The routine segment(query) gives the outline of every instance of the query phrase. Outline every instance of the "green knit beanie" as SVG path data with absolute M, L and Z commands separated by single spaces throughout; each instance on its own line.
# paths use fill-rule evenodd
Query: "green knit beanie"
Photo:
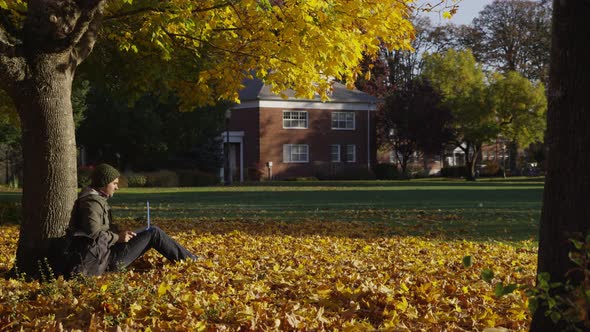
M 104 187 L 120 176 L 120 173 L 113 167 L 107 164 L 101 164 L 96 166 L 91 176 L 91 187 L 96 188 L 102 188 Z

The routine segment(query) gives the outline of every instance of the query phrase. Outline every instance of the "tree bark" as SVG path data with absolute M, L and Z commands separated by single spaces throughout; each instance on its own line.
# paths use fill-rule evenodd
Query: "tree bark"
M 76 67 L 86 58 L 93 49 L 104 0 L 65 0 L 61 1 L 45 0 L 29 0 L 24 26 L 21 30 L 7 29 L 4 20 L 0 22 L 0 88 L 4 89 L 14 101 L 21 120 L 24 167 L 23 172 L 23 194 L 22 198 L 23 216 L 17 250 L 14 272 L 24 273 L 33 278 L 40 275 L 39 265 L 44 266 L 45 257 L 51 265 L 53 257 L 59 257 L 61 253 L 53 247 L 65 233 L 77 191 L 76 152 L 75 133 L 71 99 L 72 83 Z
M 24 272 L 33 277 L 37 276 L 39 270 L 38 266 L 47 257 L 51 264 L 53 254 L 52 243 L 64 235 L 77 191 L 76 153 L 75 134 L 71 100 L 71 90 L 73 74 L 70 70 L 55 70 L 69 61 L 69 53 L 48 55 L 44 54 L 33 57 L 29 62 L 32 73 L 32 79 L 24 83 L 20 93 L 15 99 L 21 120 L 24 167 L 23 178 L 23 194 L 22 198 L 23 216 L 16 256 L 16 266 L 19 272 Z
M 576 233 L 586 234 L 590 226 L 590 210 L 587 205 L 590 200 L 590 154 L 587 150 L 590 146 L 590 112 L 587 95 L 590 88 L 590 19 L 590 1 L 570 0 L 554 0 L 553 6 L 552 48 L 550 70 L 548 124 L 546 141 L 548 148 L 547 173 L 540 226 L 538 265 L 538 273 L 549 272 L 552 281 L 563 282 L 566 278 L 566 273 L 573 267 L 567 255 L 573 249 L 568 240 Z M 540 306 L 534 314 L 530 331 L 561 331 L 563 326 L 552 322 L 545 314 L 546 307 Z M 579 277 L 572 273 L 570 279 Z
M 518 153 L 519 145 L 517 141 L 516 140 L 512 140 L 509 144 L 509 163 L 510 175 L 513 176 L 520 176 L 522 172 L 521 171 L 518 167 Z
M 481 149 L 481 145 L 474 144 L 468 143 L 466 149 L 463 149 L 465 153 L 465 159 L 466 163 L 465 167 L 466 171 L 466 181 L 476 181 L 475 171 L 475 167 L 477 162 L 478 155 Z

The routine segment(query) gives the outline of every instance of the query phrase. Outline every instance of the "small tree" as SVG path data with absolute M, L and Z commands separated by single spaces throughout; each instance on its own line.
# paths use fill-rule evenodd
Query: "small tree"
M 387 98 L 383 107 L 383 115 L 381 127 L 383 137 L 387 137 L 387 143 L 392 148 L 396 163 L 406 175 L 408 163 L 413 155 L 417 153 L 426 155 L 440 153 L 444 145 L 452 139 L 452 131 L 450 127 L 451 119 L 450 111 L 442 106 L 440 96 L 426 81 L 414 80 L 403 89 L 397 90 Z
M 543 84 L 539 82 L 534 83 L 515 71 L 510 71 L 504 75 L 498 74 L 493 75 L 490 84 L 490 99 L 500 126 L 500 135 L 510 142 L 512 153 L 510 169 L 516 169 L 516 158 L 518 146 L 529 146 L 530 144 L 543 142 L 546 123 L 547 99 L 545 93 L 545 88 Z
M 469 50 L 457 51 L 451 49 L 443 54 L 437 54 L 425 55 L 425 63 L 423 73 L 423 77 L 429 80 L 435 89 L 442 97 L 442 105 L 450 110 L 453 117 L 452 126 L 454 133 L 453 145 L 464 151 L 466 160 L 467 180 L 475 180 L 475 165 L 483 144 L 488 142 L 497 137 L 499 128 L 495 114 L 488 99 L 488 88 L 485 81 L 485 77 L 480 65 L 476 63 L 475 59 Z

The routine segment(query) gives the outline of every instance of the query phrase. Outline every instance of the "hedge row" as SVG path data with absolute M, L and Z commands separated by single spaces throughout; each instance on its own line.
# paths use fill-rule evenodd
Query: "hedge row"
M 126 173 L 121 175 L 119 179 L 119 187 L 183 187 L 206 186 L 219 184 L 219 179 L 217 175 L 197 170 L 162 170 L 157 172 L 135 173 Z M 82 188 L 90 185 L 92 169 L 86 168 L 82 168 L 78 170 L 78 186 Z

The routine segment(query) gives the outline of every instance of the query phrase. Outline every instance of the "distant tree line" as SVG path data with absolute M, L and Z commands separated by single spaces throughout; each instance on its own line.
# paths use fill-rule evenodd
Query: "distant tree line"
M 152 171 L 160 169 L 197 169 L 207 172 L 215 172 L 221 165 L 221 147 L 220 134 L 223 129 L 223 111 L 228 105 L 224 103 L 196 108 L 192 112 L 181 111 L 181 101 L 174 88 L 137 64 L 141 62 L 148 62 L 158 54 L 148 54 L 140 55 L 120 50 L 116 43 L 106 40 L 95 47 L 93 53 L 79 69 L 75 82 L 88 82 L 80 85 L 87 88 L 79 94 L 83 96 L 79 108 L 84 109 L 83 117 L 76 131 L 77 144 L 84 149 L 87 164 L 108 162 L 126 171 Z M 144 80 L 152 81 L 151 89 L 146 90 Z
M 384 48 L 380 57 L 366 60 L 363 65 L 372 74 L 370 78 L 359 80 L 356 87 L 385 100 L 378 113 L 378 146 L 393 150 L 393 162 L 406 174 L 408 163 L 413 156 L 441 155 L 445 152 L 459 147 L 465 155 L 467 179 L 473 179 L 475 175 L 475 164 L 480 155 L 482 146 L 500 138 L 509 144 L 511 169 L 516 169 L 516 155 L 519 148 L 531 145 L 542 146 L 545 123 L 546 101 L 544 84 L 547 80 L 550 42 L 549 38 L 551 6 L 548 1 L 507 0 L 494 2 L 484 8 L 470 25 L 457 26 L 452 24 L 433 26 L 428 18 L 420 17 L 414 18 L 416 37 L 412 44 L 415 51 L 390 51 Z M 543 158 L 543 153 L 536 153 L 534 157 Z

